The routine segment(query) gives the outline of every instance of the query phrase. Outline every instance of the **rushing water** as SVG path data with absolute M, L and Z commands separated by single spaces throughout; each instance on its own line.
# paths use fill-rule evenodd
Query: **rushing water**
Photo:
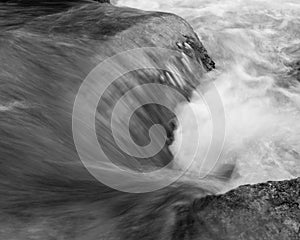
M 119 0 L 118 5 L 128 6 L 148 10 L 157 10 L 175 13 L 186 19 L 193 27 L 217 65 L 217 69 L 206 76 L 208 80 L 214 81 L 223 102 L 226 118 L 226 136 L 222 153 L 218 162 L 236 164 L 235 177 L 232 183 L 232 187 L 246 183 L 255 183 L 270 180 L 277 180 L 288 179 L 300 176 L 300 106 L 299 66 L 300 56 L 300 0 L 262 0 L 258 1 L 218 0 L 187 0 L 183 1 L 175 0 L 162 1 L 158 0 Z M 183 135 L 183 141 L 192 141 L 198 133 L 201 137 L 201 147 L 206 148 L 209 144 L 211 139 L 212 127 L 209 110 L 203 100 L 195 95 L 191 104 L 201 123 L 199 132 L 195 132 L 195 122 L 191 122 L 184 105 L 178 108 L 178 113 L 183 115 L 190 131 L 186 132 L 177 131 L 176 136 Z M 197 173 L 201 167 L 203 156 L 203 151 L 199 152 L 190 171 Z M 180 164 L 184 165 L 185 159 L 191 158 L 189 149 L 180 149 L 179 156 Z M 173 147 L 174 152 L 178 146 L 176 141 Z M 204 92 L 209 93 L 209 87 Z M 209 164 L 209 158 L 205 164 Z

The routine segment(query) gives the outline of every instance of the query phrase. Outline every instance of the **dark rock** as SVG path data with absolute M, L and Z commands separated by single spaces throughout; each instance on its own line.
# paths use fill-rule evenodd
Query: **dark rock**
M 205 235 L 209 234 L 215 238 L 204 237 L 200 239 L 292 239 L 299 239 L 300 237 L 300 184 L 300 178 L 294 180 L 278 182 L 270 182 L 254 185 L 242 186 L 223 195 L 217 196 L 209 196 L 205 207 L 203 207 L 203 199 L 196 200 L 195 207 L 195 212 L 197 212 L 197 219 L 204 222 L 207 228 L 203 233 Z
M 234 240 L 278 240 L 282 239 L 297 240 L 300 236 L 300 178 L 294 180 L 278 182 L 271 182 L 254 185 L 249 185 L 243 186 L 222 195 L 212 196 L 212 195 L 197 199 L 192 200 L 194 193 L 186 189 L 182 191 L 192 198 L 185 197 L 179 201 L 180 195 L 178 192 L 173 198 L 174 203 L 160 202 L 154 202 L 152 197 L 151 204 L 156 204 L 156 207 L 152 206 L 153 210 L 148 212 L 148 208 L 145 205 L 138 214 L 132 214 L 140 208 L 142 204 L 133 207 L 129 213 L 125 213 L 125 217 L 120 228 L 122 239 L 175 239 Z

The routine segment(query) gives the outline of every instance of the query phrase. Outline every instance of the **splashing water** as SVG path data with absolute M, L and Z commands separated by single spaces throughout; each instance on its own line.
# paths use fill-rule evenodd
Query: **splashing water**
M 165 1 L 131 0 L 120 0 L 118 4 L 149 10 L 157 10 L 175 13 L 185 18 L 194 28 L 217 65 L 217 70 L 207 75 L 205 80 L 213 82 L 218 90 L 223 102 L 226 116 L 226 136 L 223 151 L 218 162 L 236 164 L 235 178 L 232 183 L 232 187 L 246 183 L 255 183 L 270 180 L 281 180 L 300 176 L 300 102 L 299 67 L 295 70 L 300 60 L 300 2 L 296 0 L 237 1 L 233 0 L 222 1 L 214 0 L 188 0 L 184 1 L 172 0 Z M 195 94 L 191 104 L 195 111 L 201 124 L 198 132 L 193 131 L 197 123 L 191 122 L 185 111 L 185 106 L 181 106 L 176 110 L 185 117 L 185 124 L 189 125 L 190 132 L 177 131 L 175 138 L 182 134 L 183 141 L 191 141 L 196 138 L 196 134 L 200 134 L 202 142 L 194 162 L 190 170 L 196 173 L 210 164 L 210 159 L 203 161 L 205 154 L 205 150 L 210 144 L 213 126 L 211 122 L 210 115 L 204 100 Z M 189 155 L 189 149 L 180 149 L 178 156 L 180 164 L 184 165 L 187 158 L 194 157 Z M 205 86 L 204 95 L 209 93 L 211 87 Z M 172 147 L 174 151 L 179 147 L 176 141 Z

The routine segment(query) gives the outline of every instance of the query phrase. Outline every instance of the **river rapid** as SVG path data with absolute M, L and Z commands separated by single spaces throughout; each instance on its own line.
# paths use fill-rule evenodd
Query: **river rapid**
M 216 70 L 206 74 L 205 82 L 213 82 L 213 85 L 200 86 L 199 91 L 204 95 L 195 94 L 190 104 L 199 119 L 198 124 L 191 120 L 185 105 L 179 106 L 176 113 L 183 117 L 189 131 L 183 131 L 180 125 L 175 134 L 175 142 L 171 147 L 179 160 L 179 165 L 184 166 L 186 159 L 195 158 L 189 170 L 196 178 L 201 170 L 210 169 L 215 160 L 205 158 L 206 149 L 210 146 L 213 128 L 210 111 L 205 101 L 205 95 L 212 91 L 211 86 L 216 86 L 223 103 L 225 114 L 225 137 L 222 151 L 217 164 L 235 164 L 235 168 L 230 188 L 249 183 L 256 183 L 271 180 L 279 180 L 295 178 L 300 176 L 300 71 L 300 2 L 296 0 L 270 0 L 248 1 L 227 0 L 223 1 L 215 0 L 187 0 L 183 1 L 173 0 L 160 1 L 136 0 L 119 0 L 117 5 L 156 11 L 161 11 L 174 13 L 184 18 L 190 23 L 208 51 L 208 53 L 216 63 Z M 201 140 L 198 154 L 194 157 L 188 147 L 182 148 L 177 140 L 181 136 L 183 141 L 192 141 L 200 135 Z

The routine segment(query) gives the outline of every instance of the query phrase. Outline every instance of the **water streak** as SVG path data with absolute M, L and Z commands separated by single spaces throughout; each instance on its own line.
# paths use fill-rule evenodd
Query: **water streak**
M 185 1 L 173 0 L 164 1 L 130 0 L 120 0 L 117 4 L 150 10 L 156 10 L 172 12 L 184 17 L 195 29 L 217 65 L 217 70 L 212 73 L 207 74 L 207 81 L 215 83 L 223 101 L 226 115 L 226 139 L 219 163 L 233 163 L 237 165 L 232 187 L 246 183 L 253 183 L 271 180 L 289 179 L 300 175 L 300 99 L 299 72 L 300 48 L 300 2 L 296 0 L 273 0 L 241 1 L 229 0 L 223 1 L 189 0 Z M 200 171 L 202 164 L 209 167 L 210 161 L 203 163 L 205 149 L 210 145 L 212 127 L 209 110 L 204 101 L 195 94 L 191 104 L 197 113 L 201 126 L 199 132 L 194 132 L 195 124 L 185 112 L 185 106 L 179 106 L 177 111 L 185 117 L 185 124 L 189 126 L 190 132 L 181 132 L 180 127 L 175 135 L 183 135 L 183 141 L 190 141 L 200 134 L 202 141 L 201 147 L 190 171 L 196 173 Z M 182 167 L 190 156 L 189 149 L 180 149 L 179 157 Z M 201 87 L 208 94 L 210 90 L 209 85 Z M 175 152 L 177 147 L 176 141 L 172 147 Z

